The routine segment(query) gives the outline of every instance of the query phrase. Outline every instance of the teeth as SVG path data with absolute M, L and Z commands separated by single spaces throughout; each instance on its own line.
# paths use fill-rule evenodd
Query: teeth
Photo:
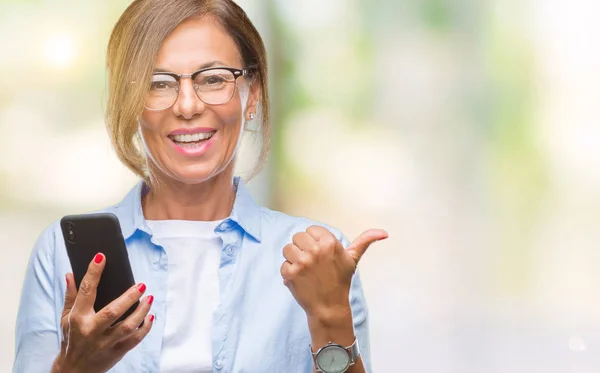
M 214 134 L 214 130 L 213 132 L 205 132 L 193 134 L 187 134 L 171 135 L 170 137 L 174 140 L 178 142 L 186 143 L 191 142 L 195 142 L 208 139 Z

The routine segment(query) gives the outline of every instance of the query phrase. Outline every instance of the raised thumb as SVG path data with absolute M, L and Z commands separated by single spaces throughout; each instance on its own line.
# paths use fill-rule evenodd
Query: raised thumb
M 379 229 L 369 229 L 356 238 L 346 249 L 346 250 L 354 260 L 357 265 L 358 263 L 371 244 L 377 241 L 382 240 L 388 238 L 388 234 L 386 231 Z

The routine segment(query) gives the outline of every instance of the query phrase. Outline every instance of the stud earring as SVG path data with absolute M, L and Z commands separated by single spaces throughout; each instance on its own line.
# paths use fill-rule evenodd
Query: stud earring
M 250 120 L 251 120 L 255 119 L 256 115 L 255 113 L 250 113 L 249 116 Z

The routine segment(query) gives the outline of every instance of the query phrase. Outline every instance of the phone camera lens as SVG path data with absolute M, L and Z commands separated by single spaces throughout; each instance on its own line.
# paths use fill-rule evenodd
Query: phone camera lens
M 74 243 L 75 241 L 76 236 L 75 235 L 75 227 L 73 223 L 68 223 L 66 228 L 67 232 L 67 239 L 70 243 Z

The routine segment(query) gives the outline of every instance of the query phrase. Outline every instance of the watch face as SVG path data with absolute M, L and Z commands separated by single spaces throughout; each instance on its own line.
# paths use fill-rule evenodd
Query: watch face
M 348 352 L 340 346 L 327 346 L 318 353 L 316 357 L 317 362 L 321 370 L 325 373 L 342 373 L 346 371 L 350 364 L 350 358 Z

